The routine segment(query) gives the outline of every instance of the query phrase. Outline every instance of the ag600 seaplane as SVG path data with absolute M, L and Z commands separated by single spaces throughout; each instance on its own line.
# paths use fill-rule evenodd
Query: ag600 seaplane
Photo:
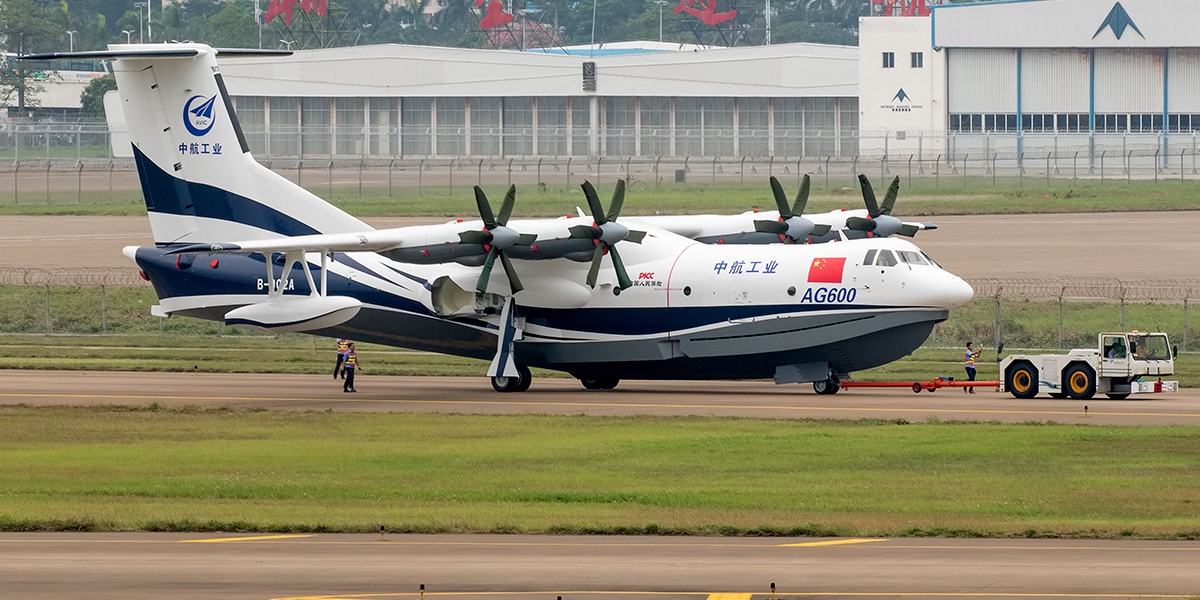
M 623 184 L 605 208 L 590 184 L 583 185 L 591 217 L 512 220 L 516 189 L 510 187 L 497 212 L 477 187 L 478 221 L 376 230 L 257 163 L 250 153 L 218 68 L 217 57 L 258 52 L 217 50 L 201 44 L 115 45 L 110 50 L 69 55 L 112 59 L 155 243 L 126 249 L 161 299 L 154 314 L 189 316 L 280 332 L 302 332 L 490 360 L 489 376 L 497 392 L 525 391 L 531 383 L 530 366 L 568 372 L 589 389 L 613 389 L 621 379 L 773 379 L 778 383 L 811 382 L 818 393 L 833 393 L 851 372 L 888 363 L 910 353 L 927 339 L 934 325 L 973 297 L 969 284 L 938 266 L 910 242 L 882 235 L 891 232 L 911 235 L 924 226 L 902 223 L 868 200 L 867 213 L 829 214 L 823 224 L 804 219 L 800 203 L 789 206 L 775 182 L 779 212 L 723 217 L 621 218 Z M 814 236 L 841 243 L 803 244 Z M 890 213 L 894 190 L 884 204 Z

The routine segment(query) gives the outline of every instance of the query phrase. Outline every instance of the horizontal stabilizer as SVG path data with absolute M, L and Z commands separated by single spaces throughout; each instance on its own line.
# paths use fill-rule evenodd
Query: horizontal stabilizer
M 176 255 L 181 254 L 248 253 L 300 251 L 333 251 L 337 252 L 360 251 L 381 251 L 395 248 L 403 242 L 403 236 L 399 230 L 375 230 L 353 233 L 324 234 L 270 238 L 229 243 L 203 243 L 191 244 L 170 250 L 168 254 Z
M 19 56 L 18 60 L 93 59 L 98 60 L 133 59 L 193 58 L 201 53 L 200 48 L 160 47 L 148 44 L 146 45 L 116 46 L 117 49 L 94 51 L 64 52 L 44 53 Z M 214 49 L 222 58 L 235 57 L 255 57 L 288 56 L 293 53 L 286 50 L 235 49 Z

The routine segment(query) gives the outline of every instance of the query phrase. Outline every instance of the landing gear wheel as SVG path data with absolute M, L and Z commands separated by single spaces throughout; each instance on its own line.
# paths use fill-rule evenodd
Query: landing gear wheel
M 830 395 L 835 394 L 841 389 L 841 380 L 832 374 L 828 379 L 813 382 L 813 387 L 816 394 L 821 395 Z
M 530 369 L 523 365 L 518 365 L 519 381 L 515 391 L 520 392 L 528 391 L 532 381 L 532 375 Z
M 529 368 L 524 366 L 517 366 L 518 377 L 510 377 L 498 376 L 490 378 L 491 384 L 494 390 L 501 393 L 520 392 L 526 391 L 530 387 L 532 378 Z
M 1015 397 L 1021 399 L 1029 399 L 1035 397 L 1039 390 L 1037 369 L 1027 362 L 1020 362 L 1010 365 L 1005 374 L 1005 388 Z
M 597 389 L 610 390 L 615 388 L 619 382 L 619 378 L 613 377 L 598 377 L 594 378 L 581 378 L 580 380 L 586 389 Z
M 1063 387 L 1067 393 L 1072 399 L 1083 400 L 1092 398 L 1096 392 L 1096 378 L 1094 372 L 1090 367 L 1080 364 L 1076 364 L 1069 367 L 1064 377 Z

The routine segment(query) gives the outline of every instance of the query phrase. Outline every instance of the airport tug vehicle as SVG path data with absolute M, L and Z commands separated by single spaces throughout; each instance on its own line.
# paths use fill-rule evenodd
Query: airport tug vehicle
M 1135 393 L 1178 392 L 1178 381 L 1163 381 L 1160 377 L 1172 375 L 1177 348 L 1170 346 L 1166 333 L 1148 333 L 1135 331 L 1124 333 L 1100 333 L 1096 348 L 1074 349 L 1065 354 L 1050 354 L 1032 355 L 1016 354 L 1008 356 L 999 362 L 1000 391 L 1007 391 L 1017 398 L 1033 398 L 1041 391 L 1045 391 L 1053 398 L 1089 399 L 1099 392 L 1113 399 L 1124 399 Z M 1142 381 L 1143 377 L 1157 377 L 1155 381 Z

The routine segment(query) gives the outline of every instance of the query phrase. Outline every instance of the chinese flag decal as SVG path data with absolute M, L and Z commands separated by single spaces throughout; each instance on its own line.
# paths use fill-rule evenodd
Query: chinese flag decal
M 811 264 L 808 276 L 808 282 L 813 283 L 842 283 L 843 271 L 846 258 L 842 257 L 840 258 L 814 258 Z

